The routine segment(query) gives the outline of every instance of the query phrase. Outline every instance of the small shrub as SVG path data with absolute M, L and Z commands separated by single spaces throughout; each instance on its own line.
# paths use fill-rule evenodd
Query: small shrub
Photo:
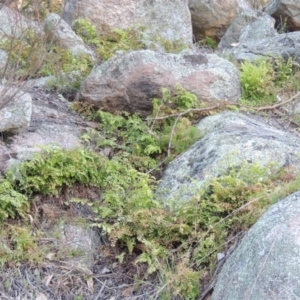
M 45 149 L 43 152 L 36 154 L 32 160 L 27 162 L 22 163 L 19 167 L 20 178 L 16 178 L 13 172 L 9 171 L 7 176 L 11 182 L 16 182 L 15 185 L 19 190 L 28 194 L 39 193 L 46 195 L 51 194 L 57 195 L 63 186 L 70 186 L 77 182 L 87 185 L 97 186 L 102 181 L 104 158 L 94 153 L 79 149 L 74 151 L 57 149 Z
M 293 75 L 294 74 L 293 65 L 293 61 L 290 57 L 287 61 L 281 58 L 278 58 L 274 60 L 274 74 L 275 72 L 274 80 L 275 84 L 279 86 L 286 83 Z
M 218 42 L 212 38 L 210 37 L 204 37 L 206 38 L 200 41 L 199 40 L 199 44 L 202 46 L 205 46 L 211 49 L 215 50 L 217 48 L 218 44 Z
M 8 218 L 13 218 L 17 216 L 25 217 L 24 216 L 24 215 L 29 206 L 28 199 L 25 195 L 20 194 L 20 193 L 13 189 L 13 187 L 9 181 L 5 179 L 0 179 L 0 221 L 2 221 Z
M 280 21 L 276 28 L 276 29 L 279 34 L 283 34 L 288 32 L 289 28 L 288 22 L 288 18 L 286 16 L 283 21 L 281 15 L 280 17 Z
M 54 75 L 56 79 L 51 84 L 51 88 L 58 88 L 62 90 L 78 90 L 82 80 L 90 71 L 93 65 L 91 60 L 87 55 L 74 56 L 70 50 L 64 49 L 59 46 L 54 44 L 53 41 L 47 42 L 46 38 L 31 31 L 28 31 L 19 39 L 4 40 L 0 42 L 0 48 L 4 49 L 9 55 L 9 65 L 5 73 L 1 76 L 17 81 Z
M 247 61 L 241 64 L 241 82 L 243 94 L 242 95 L 245 100 L 251 101 L 259 103 L 263 102 L 267 98 L 269 99 L 272 94 L 272 89 L 274 88 L 273 79 L 274 71 L 272 66 L 269 61 L 264 59 L 260 59 L 252 63 Z
M 25 226 L 15 225 L 7 225 L 1 224 L 0 227 L 1 242 L 0 245 L 0 265 L 2 266 L 8 263 L 12 267 L 21 262 L 41 263 L 43 259 L 46 255 L 44 250 L 39 244 L 37 235 L 41 235 L 37 231 L 34 237 L 31 232 L 31 228 Z
M 88 21 L 83 19 L 78 19 L 73 22 L 73 29 L 87 44 L 96 49 L 97 52 L 102 59 L 106 60 L 113 56 L 116 51 L 120 50 L 125 51 L 129 51 L 136 50 L 144 48 L 144 45 L 141 41 L 139 37 L 139 31 L 134 28 L 124 30 L 120 29 L 107 30 L 103 30 L 103 33 L 97 30 L 95 26 Z

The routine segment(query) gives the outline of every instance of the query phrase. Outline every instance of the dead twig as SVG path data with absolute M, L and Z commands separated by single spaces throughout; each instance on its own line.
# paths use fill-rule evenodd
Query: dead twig
M 148 120 L 146 121 L 151 120 L 155 121 L 156 120 L 160 120 L 167 119 L 173 117 L 180 117 L 187 114 L 191 112 L 205 112 L 220 108 L 224 108 L 225 107 L 235 105 L 239 105 L 234 103 L 228 104 L 221 103 L 221 104 L 204 108 L 193 108 L 186 110 L 185 111 L 180 113 L 172 114 L 165 116 L 150 118 L 145 119 Z
M 101 299 L 100 298 L 102 295 L 102 293 L 106 285 L 107 281 L 108 280 L 105 280 L 102 285 L 100 290 L 99 291 L 99 292 L 95 298 L 95 300 Z
M 271 110 L 272 110 L 279 107 L 284 105 L 293 101 L 300 95 L 300 91 L 287 100 L 270 106 L 266 106 L 262 107 L 254 108 L 256 111 Z

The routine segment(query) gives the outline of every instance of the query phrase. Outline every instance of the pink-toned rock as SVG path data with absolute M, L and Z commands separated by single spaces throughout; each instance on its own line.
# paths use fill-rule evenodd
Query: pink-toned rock
M 150 115 L 152 106 L 152 98 L 161 97 L 161 89 L 165 87 L 173 91 L 176 84 L 180 84 L 185 89 L 197 95 L 201 101 L 213 102 L 218 101 L 227 101 L 236 102 L 240 96 L 239 72 L 233 64 L 213 54 L 206 55 L 196 54 L 198 55 L 169 54 L 159 53 L 149 50 L 143 50 L 124 54 L 118 54 L 93 70 L 83 83 L 80 96 L 81 100 L 90 102 L 107 111 L 127 111 L 131 113 L 138 113 L 143 116 Z

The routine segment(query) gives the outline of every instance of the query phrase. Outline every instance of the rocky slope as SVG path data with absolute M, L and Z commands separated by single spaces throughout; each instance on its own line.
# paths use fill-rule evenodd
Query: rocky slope
M 204 299 L 210 295 L 212 299 L 299 299 L 298 231 L 299 173 L 299 92 L 298 78 L 300 33 L 298 17 L 300 6 L 292 1 L 209 1 L 121 1 L 68 1 L 64 5 L 54 1 L 53 6 L 43 3 L 38 8 L 28 1 L 1 4 L 0 13 L 0 133 L 0 213 L 3 244 L 1 248 L 0 299 L 142 299 Z M 44 149 L 51 154 L 62 149 L 79 151 L 87 161 L 101 157 L 102 164 L 95 168 L 104 174 L 100 186 L 84 184 L 78 181 L 70 185 L 62 181 L 59 191 L 54 195 L 35 191 L 40 183 L 51 187 L 53 174 L 62 171 L 80 176 L 82 171 L 61 163 L 53 164 L 49 175 L 45 165 L 27 186 L 22 167 L 24 162 L 41 163 L 42 158 L 32 161 L 36 153 L 43 153 Z M 155 261 L 171 260 L 171 253 L 174 265 L 159 272 Z M 153 181 L 145 188 L 144 183 L 149 173 L 160 180 L 155 191 Z M 248 73 L 249 81 L 244 78 L 246 67 L 251 63 L 261 71 Z M 157 142 L 157 134 L 166 134 L 166 127 L 169 135 L 165 146 Z M 17 202 L 27 196 L 27 209 L 23 216 Z M 188 145 L 192 145 L 182 153 L 175 152 L 181 142 Z M 100 110 L 97 121 L 88 119 L 96 109 Z M 105 222 L 105 215 L 116 213 L 118 218 Z M 212 38 L 218 45 L 217 49 L 207 49 Z M 114 178 L 115 174 L 125 171 L 125 177 Z M 184 222 L 185 214 L 193 216 L 191 221 Z M 139 285 L 136 275 L 146 280 Z M 128 200 L 133 205 L 128 208 L 123 203 Z M 217 226 L 225 220 L 229 220 L 222 228 Z M 114 114 L 119 118 L 108 117 L 107 112 Z M 120 193 L 124 202 L 116 201 Z M 117 215 L 128 209 L 128 215 Z M 83 174 L 84 180 L 93 174 Z M 97 231 L 91 224 L 103 228 Z M 107 192 L 114 185 L 112 195 Z M 169 240 L 160 231 L 166 231 Z M 96 211 L 94 203 L 100 203 Z

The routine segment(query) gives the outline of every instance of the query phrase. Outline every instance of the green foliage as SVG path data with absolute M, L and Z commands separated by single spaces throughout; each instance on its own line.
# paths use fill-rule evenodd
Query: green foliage
M 282 34 L 287 33 L 289 28 L 288 23 L 288 19 L 286 16 L 283 21 L 281 15 L 280 17 L 280 22 L 276 29 L 279 34 Z
M 83 19 L 78 19 L 73 22 L 73 29 L 84 41 L 86 43 L 92 47 L 95 48 L 100 57 L 106 60 L 115 54 L 116 51 L 129 51 L 136 50 L 144 48 L 144 44 L 140 41 L 139 36 L 139 31 L 133 28 L 124 30 L 121 29 L 105 30 L 100 34 L 97 30 L 95 26 L 88 21 Z
M 276 58 L 272 59 L 261 58 L 254 62 L 245 62 L 241 64 L 241 82 L 243 94 L 242 95 L 241 103 L 251 106 L 257 106 L 274 103 L 277 95 L 283 90 L 298 90 L 298 86 L 296 82 L 298 82 L 297 73 L 297 69 L 293 67 L 293 62 L 292 58 L 285 60 L 282 58 Z
M 2 221 L 8 218 L 13 218 L 17 216 L 17 215 L 23 217 L 29 205 L 27 197 L 14 190 L 11 184 L 8 180 L 4 179 L 0 179 L 0 221 Z
M 31 30 L 25 30 L 21 38 L 3 39 L 0 43 L 0 48 L 6 51 L 9 56 L 9 66 L 6 71 L 2 76 L 11 77 L 15 80 L 23 80 L 27 79 L 53 75 L 56 78 L 51 87 L 55 87 L 73 89 L 78 89 L 81 81 L 90 71 L 92 67 L 92 60 L 86 55 L 74 56 L 70 50 L 65 49 L 54 43 L 53 39 L 48 42 L 46 36 L 38 34 Z M 72 77 L 72 79 L 67 78 L 67 74 Z
M 11 267 L 17 263 L 25 261 L 28 262 L 41 262 L 45 255 L 43 250 L 38 243 L 38 239 L 37 236 L 33 236 L 30 229 L 25 226 L 7 225 L 2 224 L 0 227 L 1 242 L 0 245 L 0 266 L 9 263 Z
M 259 216 L 262 210 L 274 200 L 271 193 L 276 185 L 276 193 L 281 182 L 288 179 L 288 173 L 281 173 L 277 175 L 272 165 L 262 167 L 257 164 L 245 162 L 239 166 L 231 165 L 224 167 L 224 172 L 218 177 L 213 179 L 200 191 L 188 201 L 174 209 L 154 196 L 155 180 L 147 174 L 140 172 L 133 168 L 130 160 L 123 156 L 117 156 L 109 160 L 100 155 L 90 151 L 80 149 L 71 151 L 55 149 L 37 154 L 32 161 L 23 163 L 19 169 L 22 179 L 17 179 L 9 172 L 8 179 L 14 183 L 14 188 L 27 193 L 57 194 L 58 190 L 63 186 L 69 186 L 77 182 L 87 185 L 97 186 L 102 192 L 101 200 L 92 202 L 80 199 L 73 199 L 73 201 L 90 207 L 97 217 L 94 226 L 100 227 L 109 237 L 112 245 L 122 242 L 128 247 L 128 251 L 132 252 L 136 244 L 143 245 L 143 253 L 137 258 L 136 263 L 148 263 L 148 273 L 159 272 L 163 287 L 161 291 L 163 299 L 170 299 L 176 295 L 186 299 L 196 299 L 199 292 L 199 281 L 205 267 L 214 263 L 215 254 L 222 245 L 231 230 L 248 228 Z M 17 251 L 10 251 L 12 246 L 2 245 L 3 261 L 8 259 L 19 260 L 25 259 L 21 253 L 30 253 L 36 249 L 36 243 L 32 237 L 28 236 L 28 232 L 19 230 L 9 233 L 14 236 L 12 244 Z M 118 116 L 115 120 L 111 120 L 110 116 L 103 114 L 103 120 L 108 124 L 107 133 L 113 132 L 123 125 L 124 120 Z M 124 253 L 118 259 L 124 259 Z M 15 256 L 9 258 L 9 254 Z
M 210 37 L 204 37 L 206 38 L 200 41 L 199 40 L 199 44 L 202 46 L 205 46 L 209 48 L 214 50 L 215 49 L 217 48 L 218 44 L 218 42 L 212 38 Z
M 139 25 L 126 29 L 120 29 L 116 28 L 109 30 L 106 28 L 97 28 L 88 21 L 83 19 L 78 19 L 73 22 L 73 29 L 87 44 L 96 49 L 96 51 L 102 59 L 106 60 L 115 54 L 116 51 L 129 51 L 145 49 L 146 45 L 144 41 L 149 39 L 145 33 L 145 28 Z M 168 52 L 178 53 L 187 48 L 186 44 L 182 40 L 169 41 L 159 35 L 150 36 L 153 47 L 153 51 L 157 49 L 157 44 L 161 45 L 167 53 Z M 148 47 L 152 48 L 150 44 Z
M 289 58 L 287 61 L 281 58 L 278 58 L 274 60 L 274 65 L 273 63 L 275 76 L 274 77 L 275 85 L 277 85 L 281 86 L 281 85 L 286 83 L 293 75 L 295 73 L 293 69 L 293 62 L 292 58 Z
M 200 104 L 196 95 L 184 89 L 183 89 L 179 84 L 175 86 L 175 91 L 173 94 L 169 89 L 165 88 L 162 88 L 162 98 L 160 99 L 156 98 L 153 100 L 154 106 L 153 111 L 153 115 L 157 114 L 157 110 L 160 106 L 165 105 L 176 104 L 177 107 L 179 111 L 183 111 L 188 109 L 197 107 Z
M 36 193 L 47 194 L 58 194 L 60 190 L 63 186 L 70 186 L 77 182 L 87 185 L 97 186 L 102 179 L 103 174 L 102 167 L 104 159 L 97 154 L 79 149 L 74 151 L 55 149 L 44 149 L 44 151 L 35 155 L 35 157 L 30 161 L 25 162 L 19 166 L 19 173 L 22 178 L 16 178 L 15 173 L 11 171 L 7 172 L 7 177 L 12 182 L 17 182 L 16 186 L 19 190 L 28 194 Z
M 167 283 L 167 294 L 170 294 L 169 299 L 173 296 L 178 296 L 187 300 L 191 300 L 196 299 L 199 294 L 200 287 L 199 282 L 200 272 L 197 272 L 188 266 L 190 261 L 186 258 L 182 259 L 184 260 L 179 261 L 173 270 L 171 270 L 165 274 L 165 279 Z
M 267 60 L 261 59 L 252 63 L 247 61 L 241 64 L 241 81 L 243 96 L 243 98 L 249 101 L 257 102 L 262 103 L 265 98 L 269 98 L 272 93 L 272 89 L 275 87 L 272 80 L 273 76 L 273 69 L 271 63 Z
M 24 0 L 20 2 L 19 3 L 21 12 L 28 17 L 37 21 L 39 21 L 45 17 L 50 13 L 55 13 L 60 14 L 63 8 L 63 1 L 57 0 L 41 0 L 37 2 L 34 0 Z
M 176 124 L 175 128 L 173 129 L 173 124 L 169 125 L 165 125 L 162 130 L 161 135 L 159 139 L 159 145 L 161 149 L 167 149 L 170 141 L 170 137 L 172 130 L 173 130 L 172 143 L 171 148 L 172 146 L 172 152 L 177 155 L 183 152 L 202 136 L 201 135 L 196 127 L 192 125 L 192 122 L 187 118 L 182 117 Z
M 151 36 L 152 45 L 149 45 L 149 48 L 155 51 L 156 49 L 157 51 L 157 44 L 162 46 L 167 53 L 179 53 L 185 49 L 187 48 L 187 46 L 185 42 L 181 40 L 177 40 L 171 41 L 166 39 L 161 36 L 157 35 L 153 35 L 155 36 Z
M 155 120 L 157 118 L 186 111 L 191 108 L 195 108 L 201 106 L 196 95 L 184 90 L 181 86 L 177 85 L 173 94 L 167 89 L 162 89 L 162 98 L 153 99 L 153 117 L 145 121 L 136 114 L 120 113 L 113 114 L 99 110 L 95 111 L 89 104 L 75 103 L 72 108 L 90 120 L 99 122 L 97 130 L 89 129 L 81 138 L 90 148 L 95 150 L 100 148 L 109 147 L 114 149 L 115 156 L 129 161 L 131 165 L 140 171 L 147 171 L 157 165 L 159 159 L 162 159 L 168 153 L 170 159 L 175 155 L 179 154 L 185 150 L 200 137 L 200 134 L 195 126 L 192 125 L 193 115 L 192 113 L 180 118 L 172 117 L 166 117 L 163 121 Z

